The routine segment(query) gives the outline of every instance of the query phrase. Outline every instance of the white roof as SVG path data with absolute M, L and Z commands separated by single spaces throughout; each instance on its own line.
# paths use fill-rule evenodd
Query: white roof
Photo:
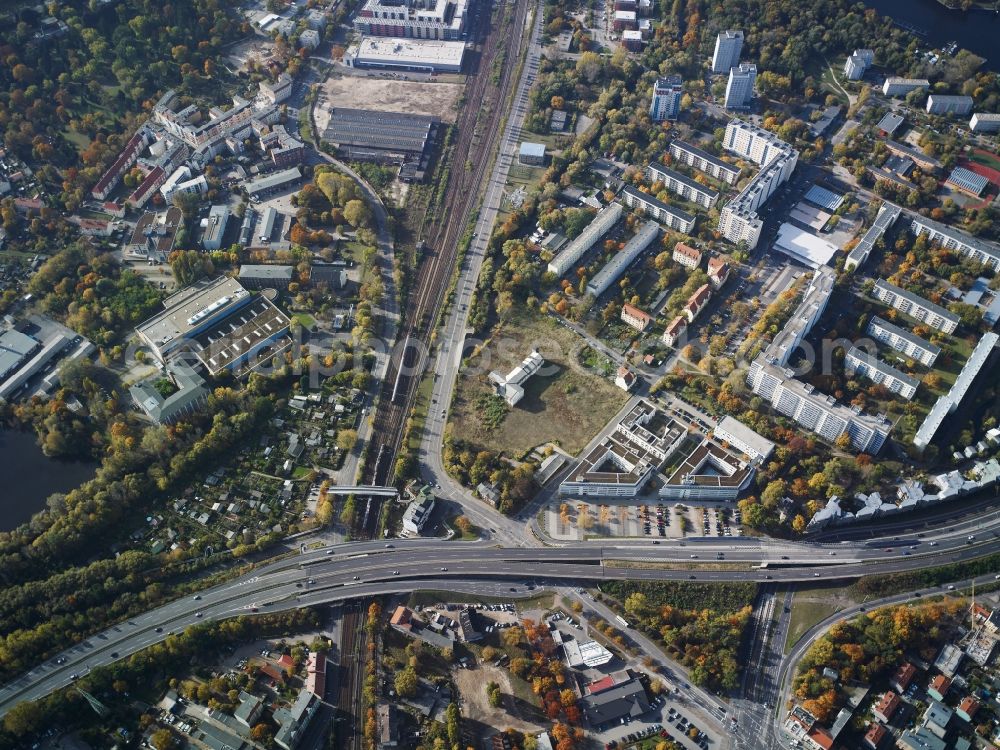
M 367 61 L 398 64 L 399 63 L 421 63 L 429 65 L 440 65 L 461 66 L 465 48 L 464 42 L 363 36 L 357 46 L 357 57 Z
M 783 223 L 780 227 L 773 248 L 814 269 L 827 264 L 837 251 L 835 246 L 816 236 L 787 223 Z
M 613 654 L 594 640 L 582 642 L 575 640 L 566 640 L 563 644 L 569 666 L 579 666 L 584 665 L 590 667 L 600 666 L 609 662 L 613 658 Z

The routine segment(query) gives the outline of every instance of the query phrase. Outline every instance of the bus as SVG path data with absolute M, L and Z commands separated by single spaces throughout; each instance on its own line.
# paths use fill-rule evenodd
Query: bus
M 620 616 L 616 616 L 616 620 L 621 626 L 625 628 L 630 628 L 629 624 L 625 619 Z

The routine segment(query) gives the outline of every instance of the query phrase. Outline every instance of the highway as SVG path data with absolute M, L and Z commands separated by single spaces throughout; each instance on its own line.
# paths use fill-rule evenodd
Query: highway
M 485 542 L 446 542 L 435 539 L 386 542 L 354 542 L 312 550 L 266 565 L 238 579 L 207 589 L 197 596 L 179 599 L 112 627 L 61 653 L 0 689 L 0 716 L 21 700 L 38 698 L 72 682 L 73 677 L 132 654 L 196 623 L 381 594 L 426 589 L 459 589 L 470 584 L 504 588 L 511 594 L 524 593 L 527 582 L 569 582 L 573 585 L 611 579 L 782 582 L 849 579 L 874 572 L 889 573 L 957 562 L 1000 551 L 1000 539 L 993 532 L 971 543 L 962 535 L 939 536 L 933 547 L 921 540 L 907 540 L 889 549 L 856 542 L 821 546 L 762 539 L 733 539 L 598 546 L 585 544 L 540 548 L 504 548 Z M 920 542 L 912 552 L 906 542 Z M 767 570 L 752 567 L 767 561 Z

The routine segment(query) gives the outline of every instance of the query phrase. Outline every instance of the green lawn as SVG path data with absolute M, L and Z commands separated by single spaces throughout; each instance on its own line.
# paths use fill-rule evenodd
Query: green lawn
M 1000 156 L 995 155 L 973 150 L 969 157 L 971 161 L 978 163 L 996 170 L 1000 170 Z
M 310 329 L 316 322 L 314 318 L 307 313 L 296 313 L 293 317 L 303 328 Z

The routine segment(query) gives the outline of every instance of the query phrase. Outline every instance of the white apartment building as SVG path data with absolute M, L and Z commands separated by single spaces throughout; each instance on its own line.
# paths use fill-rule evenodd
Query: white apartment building
M 712 60 L 712 73 L 726 73 L 732 68 L 738 65 L 744 41 L 744 33 L 740 30 L 726 30 L 718 34 Z
M 866 330 L 868 335 L 928 367 L 932 366 L 941 352 L 941 348 L 912 333 L 877 316 L 873 316 L 869 321 Z
M 845 367 L 877 384 L 883 385 L 891 392 L 899 395 L 906 400 L 911 400 L 915 394 L 919 384 L 918 380 L 885 363 L 876 357 L 862 350 L 852 346 L 847 352 L 845 358 Z
M 873 63 L 874 53 L 871 49 L 857 49 L 847 58 L 844 69 L 844 75 L 850 80 L 859 80 Z
M 652 98 L 650 108 L 650 116 L 654 121 L 675 120 L 679 115 L 681 98 L 683 93 L 681 76 L 671 76 L 658 78 L 653 88 Z
M 970 96 L 930 94 L 928 97 L 926 105 L 926 111 L 931 114 L 944 115 L 966 115 L 971 112 L 973 104 L 973 100 Z
M 927 325 L 948 334 L 953 333 L 958 327 L 959 317 L 942 307 L 906 290 L 881 279 L 876 282 L 872 292 L 873 297 Z
M 558 277 L 562 276 L 575 266 L 582 256 L 594 246 L 619 220 L 623 211 L 622 204 L 613 202 L 600 210 L 595 217 L 580 234 L 568 245 L 564 248 L 549 262 L 547 270 Z
M 1000 247 L 992 243 L 982 240 L 962 231 L 913 213 L 910 230 L 917 236 L 927 235 L 930 242 L 936 242 L 946 249 L 956 250 L 963 255 L 996 271 L 1000 271 Z
M 941 353 L 941 347 L 923 339 L 907 330 L 877 316 L 873 315 L 866 330 L 869 336 L 885 344 L 928 367 L 933 366 L 935 361 Z
M 725 416 L 714 429 L 714 436 L 716 440 L 725 442 L 749 456 L 753 460 L 759 459 L 763 461 L 769 457 L 775 448 L 775 444 L 760 435 L 733 417 Z
M 738 67 L 731 67 L 725 95 L 725 105 L 726 109 L 743 108 L 748 107 L 753 97 L 757 71 L 756 65 L 752 63 L 740 63 Z
M 360 35 L 456 41 L 464 39 L 467 8 L 467 0 L 406 0 L 399 2 L 376 0 L 367 0 L 353 19 L 354 28 Z
M 269 104 L 274 105 L 279 104 L 291 96 L 293 85 L 293 80 L 291 76 L 283 72 L 275 82 L 265 80 L 260 83 L 259 90 L 260 94 Z
M 901 213 L 900 207 L 888 202 L 884 202 L 873 223 L 856 246 L 851 250 L 845 263 L 845 269 L 849 271 L 856 269 L 865 263 L 873 250 L 875 244 L 895 222 Z
M 613 284 L 625 271 L 659 236 L 659 225 L 654 221 L 647 221 L 628 242 L 622 250 L 614 255 L 611 259 L 594 277 L 586 286 L 587 294 L 597 298 Z
M 649 195 L 638 190 L 630 185 L 626 185 L 621 194 L 624 202 L 628 207 L 639 210 L 645 215 L 653 218 L 672 229 L 684 233 L 690 233 L 696 224 L 697 216 L 669 205 Z
M 903 96 L 916 89 L 930 87 L 930 82 L 926 79 L 909 79 L 898 77 L 887 77 L 884 83 L 882 90 L 884 95 L 888 97 L 898 97 Z
M 719 193 L 676 171 L 666 167 L 659 163 L 653 162 L 646 167 L 646 178 L 651 182 L 662 182 L 665 189 L 705 208 L 711 208 L 718 201 Z
M 677 242 L 674 248 L 672 255 L 673 261 L 690 269 L 698 268 L 702 259 L 702 253 L 696 249 L 689 246 L 682 242 Z
M 1000 114 L 990 113 L 974 113 L 969 123 L 969 127 L 972 132 L 981 133 L 997 132 L 1000 131 Z
M 696 169 L 728 184 L 733 185 L 738 182 L 741 172 L 740 168 L 722 160 L 697 147 L 682 141 L 674 141 L 670 144 L 669 152 L 676 161 Z

